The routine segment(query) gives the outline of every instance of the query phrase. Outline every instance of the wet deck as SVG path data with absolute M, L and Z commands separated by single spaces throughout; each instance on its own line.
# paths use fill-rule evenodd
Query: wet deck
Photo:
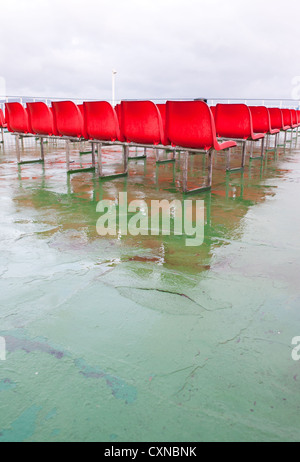
M 144 441 L 171 442 L 216 441 L 297 441 L 300 437 L 300 363 L 291 359 L 291 340 L 300 334 L 300 219 L 299 208 L 300 186 L 300 147 L 279 151 L 277 158 L 270 152 L 265 161 L 254 160 L 241 172 L 225 174 L 225 157 L 219 154 L 214 158 L 213 191 L 193 197 L 204 199 L 206 211 L 205 242 L 200 248 L 187 248 L 181 237 L 143 236 L 101 237 L 96 233 L 97 203 L 100 199 L 114 199 L 120 191 L 127 191 L 129 199 L 183 199 L 179 189 L 180 165 L 167 164 L 156 167 L 154 154 L 149 153 L 148 161 L 130 161 L 128 178 L 99 182 L 92 172 L 66 176 L 64 143 L 46 144 L 46 164 L 16 166 L 14 138 L 7 134 L 4 147 L 0 146 L 0 274 L 1 314 L 0 335 L 7 340 L 7 359 L 0 362 L 0 441 L 94 441 L 117 442 Z M 38 141 L 25 139 L 23 158 L 38 157 Z M 85 166 L 90 166 L 91 156 L 79 156 L 74 146 L 73 159 Z M 193 159 L 194 174 L 203 167 L 202 156 Z M 106 154 L 112 160 L 116 152 Z

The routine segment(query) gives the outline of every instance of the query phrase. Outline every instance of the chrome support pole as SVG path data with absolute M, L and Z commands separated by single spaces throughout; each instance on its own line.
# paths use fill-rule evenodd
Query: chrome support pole
M 16 142 L 16 146 L 17 162 L 19 163 L 21 162 L 20 147 L 19 143 L 20 137 L 19 135 L 16 135 L 16 139 L 15 137 Z
M 102 157 L 102 143 L 97 143 L 97 160 L 98 176 L 99 178 L 103 176 L 103 172 Z
M 246 155 L 247 151 L 246 147 L 246 143 L 243 143 L 242 152 L 242 166 L 241 164 L 242 169 L 244 169 L 246 161 Z
M 251 141 L 250 146 L 250 157 L 252 160 L 253 156 L 253 147 L 254 143 L 255 142 Z
M 128 172 L 128 165 L 129 151 L 129 147 L 126 145 L 124 145 L 123 148 L 123 160 L 124 170 L 124 174 L 127 174 Z
M 44 142 L 43 138 L 40 138 L 41 148 L 41 160 L 44 161 Z
M 95 167 L 95 153 L 96 147 L 95 143 L 92 143 L 92 166 Z
M 70 141 L 68 140 L 66 140 L 66 166 L 68 173 L 70 169 Z
M 188 171 L 188 167 L 189 153 L 187 150 L 184 155 L 184 159 L 183 174 L 183 192 L 187 192 L 187 187 Z
M 261 158 L 264 159 L 265 151 L 264 153 L 265 142 L 265 138 L 262 138 L 261 151 Z
M 229 171 L 230 171 L 230 167 L 231 153 L 231 148 L 227 150 L 226 153 L 226 170 Z
M 205 153 L 208 157 L 208 167 L 207 165 L 208 174 L 207 172 L 206 182 L 205 186 L 200 187 L 189 190 L 188 187 L 188 174 L 189 160 L 190 152 L 185 150 L 184 157 L 183 170 L 182 189 L 184 193 L 194 193 L 206 191 L 210 189 L 211 189 L 212 184 L 213 162 L 213 156 L 214 150 L 212 149 Z

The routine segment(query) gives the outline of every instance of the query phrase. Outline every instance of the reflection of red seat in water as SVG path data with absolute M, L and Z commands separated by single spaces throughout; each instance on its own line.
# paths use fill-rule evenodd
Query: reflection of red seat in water
M 27 105 L 29 116 L 30 124 L 35 134 L 41 135 L 52 136 L 55 134 L 53 115 L 53 113 L 49 107 L 43 102 L 35 102 L 33 103 L 27 103 Z
M 189 153 L 194 152 L 204 152 L 208 155 L 209 161 L 207 182 L 205 186 L 196 190 L 201 190 L 210 188 L 212 183 L 212 154 L 214 150 L 218 151 L 227 150 L 237 145 L 234 141 L 227 141 L 223 143 L 219 143 L 216 136 L 215 125 L 211 111 L 206 103 L 201 101 L 168 101 L 166 105 L 166 133 L 165 137 L 167 143 L 185 152 L 183 188 L 185 192 L 188 192 L 187 183 Z
M 32 133 L 32 130 L 30 126 L 29 118 L 27 110 L 23 106 L 22 104 L 17 102 L 11 103 L 5 103 L 6 111 L 6 115 L 7 127 L 10 132 L 14 133 L 27 134 Z

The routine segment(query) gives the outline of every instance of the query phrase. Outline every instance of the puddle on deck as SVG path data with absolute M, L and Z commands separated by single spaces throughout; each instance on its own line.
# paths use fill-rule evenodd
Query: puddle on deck
M 292 360 L 292 339 L 300 334 L 300 221 L 299 206 L 300 184 L 300 147 L 268 154 L 264 161 L 247 159 L 246 171 L 226 174 L 224 155 L 216 154 L 214 162 L 212 191 L 188 198 L 205 200 L 205 239 L 202 247 L 186 247 L 184 238 L 179 236 L 138 236 L 100 237 L 96 230 L 98 200 L 115 200 L 120 192 L 127 192 L 129 200 L 184 199 L 180 190 L 180 162 L 156 166 L 154 154 L 149 151 L 147 161 L 129 161 L 129 177 L 100 182 L 93 173 L 66 174 L 64 143 L 47 143 L 45 164 L 16 165 L 14 138 L 7 133 L 4 147 L 0 145 L 0 305 L 0 335 L 6 339 L 7 357 L 0 364 L 0 441 L 94 441 L 117 442 L 150 441 L 165 442 L 225 441 L 298 441 L 300 437 L 299 413 L 300 409 L 300 363 Z M 39 157 L 39 141 L 25 138 L 23 159 Z M 204 167 L 202 155 L 192 158 L 191 183 L 197 184 Z M 72 167 L 90 166 L 91 155 L 78 156 L 79 145 L 73 145 Z M 116 150 L 104 151 L 107 162 L 106 169 L 113 171 L 113 161 L 122 158 Z M 232 160 L 237 166 L 240 160 L 236 154 Z

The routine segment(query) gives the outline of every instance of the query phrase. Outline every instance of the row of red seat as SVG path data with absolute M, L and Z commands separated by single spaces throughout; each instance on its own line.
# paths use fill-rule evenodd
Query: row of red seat
M 249 106 L 249 108 L 251 115 L 254 133 L 275 134 L 279 131 L 285 131 L 290 129 L 294 129 L 300 126 L 300 111 L 290 109 L 268 108 L 264 106 Z M 235 125 L 238 119 L 242 120 L 247 118 L 247 106 L 243 105 L 219 105 L 219 107 L 211 107 L 214 117 L 218 116 L 224 119 L 226 118 L 228 123 L 230 126 L 229 133 L 232 133 L 232 129 Z M 215 124 L 219 125 L 220 120 L 218 118 Z M 223 110 L 220 114 L 220 106 L 222 106 Z M 240 126 L 238 130 L 243 130 Z M 237 133 L 241 135 L 240 131 Z
M 156 145 L 160 144 L 167 145 L 172 143 L 172 137 L 170 133 L 174 127 L 166 123 L 167 107 L 169 111 L 168 123 L 178 107 L 184 123 L 190 126 L 191 119 L 195 118 L 202 122 L 202 130 L 208 114 L 204 117 L 204 103 L 199 101 L 187 102 L 171 102 L 156 105 L 150 101 L 138 102 L 123 102 L 114 108 L 107 102 L 87 102 L 77 106 L 72 101 L 53 102 L 51 109 L 43 102 L 28 103 L 26 109 L 19 103 L 6 103 L 6 121 L 0 108 L 0 127 L 7 127 L 9 131 L 18 133 L 51 136 L 63 136 L 90 139 L 97 139 L 105 141 L 138 142 Z M 300 111 L 285 109 L 248 106 L 241 104 L 220 104 L 215 107 L 210 107 L 215 123 L 217 137 L 225 137 L 258 140 L 257 134 L 274 134 L 299 127 L 300 123 Z M 205 143 L 199 143 L 199 139 L 192 141 L 194 133 L 189 133 L 191 147 L 200 148 L 206 148 Z M 213 145 L 212 140 L 213 136 L 210 136 L 209 145 Z M 143 123 L 147 117 L 148 127 Z M 186 138 L 178 144 L 186 143 Z M 203 132 L 201 137 L 205 137 Z
M 168 146 L 172 144 L 191 148 L 208 150 L 212 148 L 219 150 L 220 146 L 217 141 L 210 110 L 208 106 L 201 102 L 178 102 L 169 102 L 165 105 L 156 105 L 150 101 L 124 101 L 114 108 L 107 102 L 86 102 L 78 106 L 70 101 L 54 102 L 50 108 L 43 102 L 28 103 L 26 109 L 19 103 L 6 103 L 6 117 L 7 127 L 10 132 L 43 136 L 55 136 L 112 142 L 116 141 L 157 146 L 161 145 Z M 184 128 L 182 124 L 185 119 L 191 129 L 191 117 L 195 118 L 198 126 L 197 133 L 183 134 L 178 138 L 180 128 Z
M 27 103 L 27 107 L 15 102 L 6 104 L 6 119 L 7 127 L 10 132 L 23 135 L 30 134 L 41 137 L 56 136 L 68 139 L 73 138 L 95 142 L 108 143 L 118 143 L 130 145 L 142 145 L 146 147 L 168 147 L 189 152 L 202 150 L 207 152 L 210 158 L 208 183 L 207 187 L 211 186 L 211 152 L 227 150 L 236 146 L 237 141 L 243 142 L 245 147 L 245 141 L 262 141 L 262 157 L 265 135 L 277 135 L 281 132 L 300 127 L 300 112 L 294 110 L 274 108 L 269 109 L 263 106 L 257 107 L 249 107 L 243 104 L 219 104 L 215 107 L 209 107 L 204 101 L 169 101 L 165 104 L 157 105 L 150 101 L 123 101 L 114 108 L 106 101 L 86 102 L 79 106 L 70 101 L 52 102 L 51 108 L 41 102 Z M 242 168 L 245 163 L 245 148 L 242 159 Z M 219 138 L 227 141 L 220 142 Z

